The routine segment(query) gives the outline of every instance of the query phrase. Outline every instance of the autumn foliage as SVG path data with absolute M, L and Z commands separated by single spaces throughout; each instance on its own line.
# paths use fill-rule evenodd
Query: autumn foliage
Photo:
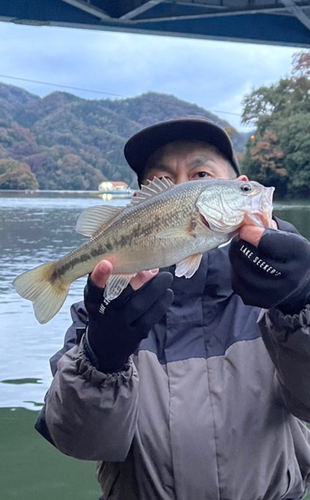
M 31 171 L 28 165 L 17 161 L 8 159 L 8 160 L 2 159 L 4 160 L 0 160 L 0 185 L 3 189 L 36 190 L 38 186 L 35 176 Z
M 165 94 L 150 93 L 134 98 L 118 100 L 86 100 L 64 92 L 55 92 L 43 98 L 31 94 L 22 89 L 8 85 L 0 84 L 0 160 L 20 162 L 25 170 L 20 178 L 8 163 L 3 164 L 4 173 L 0 180 L 0 189 L 32 189 L 36 185 L 45 190 L 97 190 L 99 183 L 105 180 L 125 182 L 133 187 L 137 187 L 134 174 L 127 165 L 123 155 L 123 145 L 128 138 L 143 127 L 159 121 L 186 115 L 197 115 L 212 119 L 233 133 L 233 141 L 238 151 L 243 150 L 247 138 L 231 128 L 227 122 L 199 107 Z
M 248 141 L 246 154 L 242 163 L 243 172 L 247 174 L 251 179 L 260 181 L 266 185 L 272 185 L 276 187 L 276 197 L 308 197 L 310 193 L 310 52 L 301 52 L 294 55 L 291 75 L 268 87 L 264 86 L 253 91 L 243 99 L 243 123 L 255 125 L 256 129 L 253 140 Z

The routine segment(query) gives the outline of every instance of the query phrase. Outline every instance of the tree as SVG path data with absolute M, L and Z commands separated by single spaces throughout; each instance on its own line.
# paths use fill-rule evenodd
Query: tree
M 4 159 L 0 161 L 0 189 L 29 190 L 34 190 L 38 189 L 38 184 L 35 175 L 31 171 L 28 165 L 11 159 Z
M 255 179 L 259 182 L 267 186 L 275 186 L 277 195 L 281 196 L 285 195 L 287 191 L 288 173 L 284 165 L 284 153 L 281 147 L 276 133 L 272 130 L 267 129 L 262 137 L 256 141 L 247 151 L 246 157 L 243 161 L 243 173 L 247 175 L 250 179 Z
M 256 125 L 255 140 L 249 140 L 247 144 L 247 152 L 242 164 L 243 171 L 247 172 L 250 177 L 267 185 L 275 185 L 277 195 L 304 196 L 310 194 L 310 60 L 310 52 L 301 52 L 293 56 L 293 66 L 292 73 L 289 77 L 280 79 L 279 83 L 261 87 L 253 91 L 244 98 L 242 120 L 243 124 L 251 124 Z
M 287 180 L 288 178 L 287 188 L 293 197 L 300 196 L 305 197 L 310 195 L 310 113 L 296 113 L 277 124 L 278 129 L 281 130 L 280 136 L 280 146 L 284 153 L 284 158 L 283 165 L 287 172 Z

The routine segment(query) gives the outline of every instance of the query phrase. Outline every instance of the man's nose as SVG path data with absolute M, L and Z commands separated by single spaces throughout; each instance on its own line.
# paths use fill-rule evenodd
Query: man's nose
M 188 174 L 185 172 L 179 172 L 175 178 L 175 184 L 180 184 L 188 181 L 189 179 Z

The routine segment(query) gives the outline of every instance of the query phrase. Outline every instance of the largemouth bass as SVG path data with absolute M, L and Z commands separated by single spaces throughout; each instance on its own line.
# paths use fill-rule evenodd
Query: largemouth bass
M 190 181 L 176 186 L 168 179 L 155 179 L 142 188 L 126 207 L 104 206 L 95 206 L 84 211 L 78 219 L 76 231 L 91 238 L 85 244 L 56 261 L 39 266 L 18 276 L 12 284 L 21 296 L 33 302 L 36 319 L 42 324 L 48 322 L 61 308 L 65 300 L 72 282 L 91 272 L 101 259 L 108 259 L 113 265 L 113 273 L 104 291 L 104 296 L 108 301 L 116 298 L 128 284 L 130 280 L 138 271 L 169 266 L 176 264 L 175 276 L 190 278 L 199 267 L 203 253 L 226 242 L 246 223 L 269 226 L 271 222 L 273 188 L 267 188 L 256 182 L 248 182 L 233 180 L 212 180 Z

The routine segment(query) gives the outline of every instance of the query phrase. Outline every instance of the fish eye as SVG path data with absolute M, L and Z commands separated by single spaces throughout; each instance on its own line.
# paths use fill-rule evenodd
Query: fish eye
M 247 183 L 243 183 L 241 186 L 241 190 L 244 192 L 248 192 L 252 191 L 252 189 L 251 185 Z

